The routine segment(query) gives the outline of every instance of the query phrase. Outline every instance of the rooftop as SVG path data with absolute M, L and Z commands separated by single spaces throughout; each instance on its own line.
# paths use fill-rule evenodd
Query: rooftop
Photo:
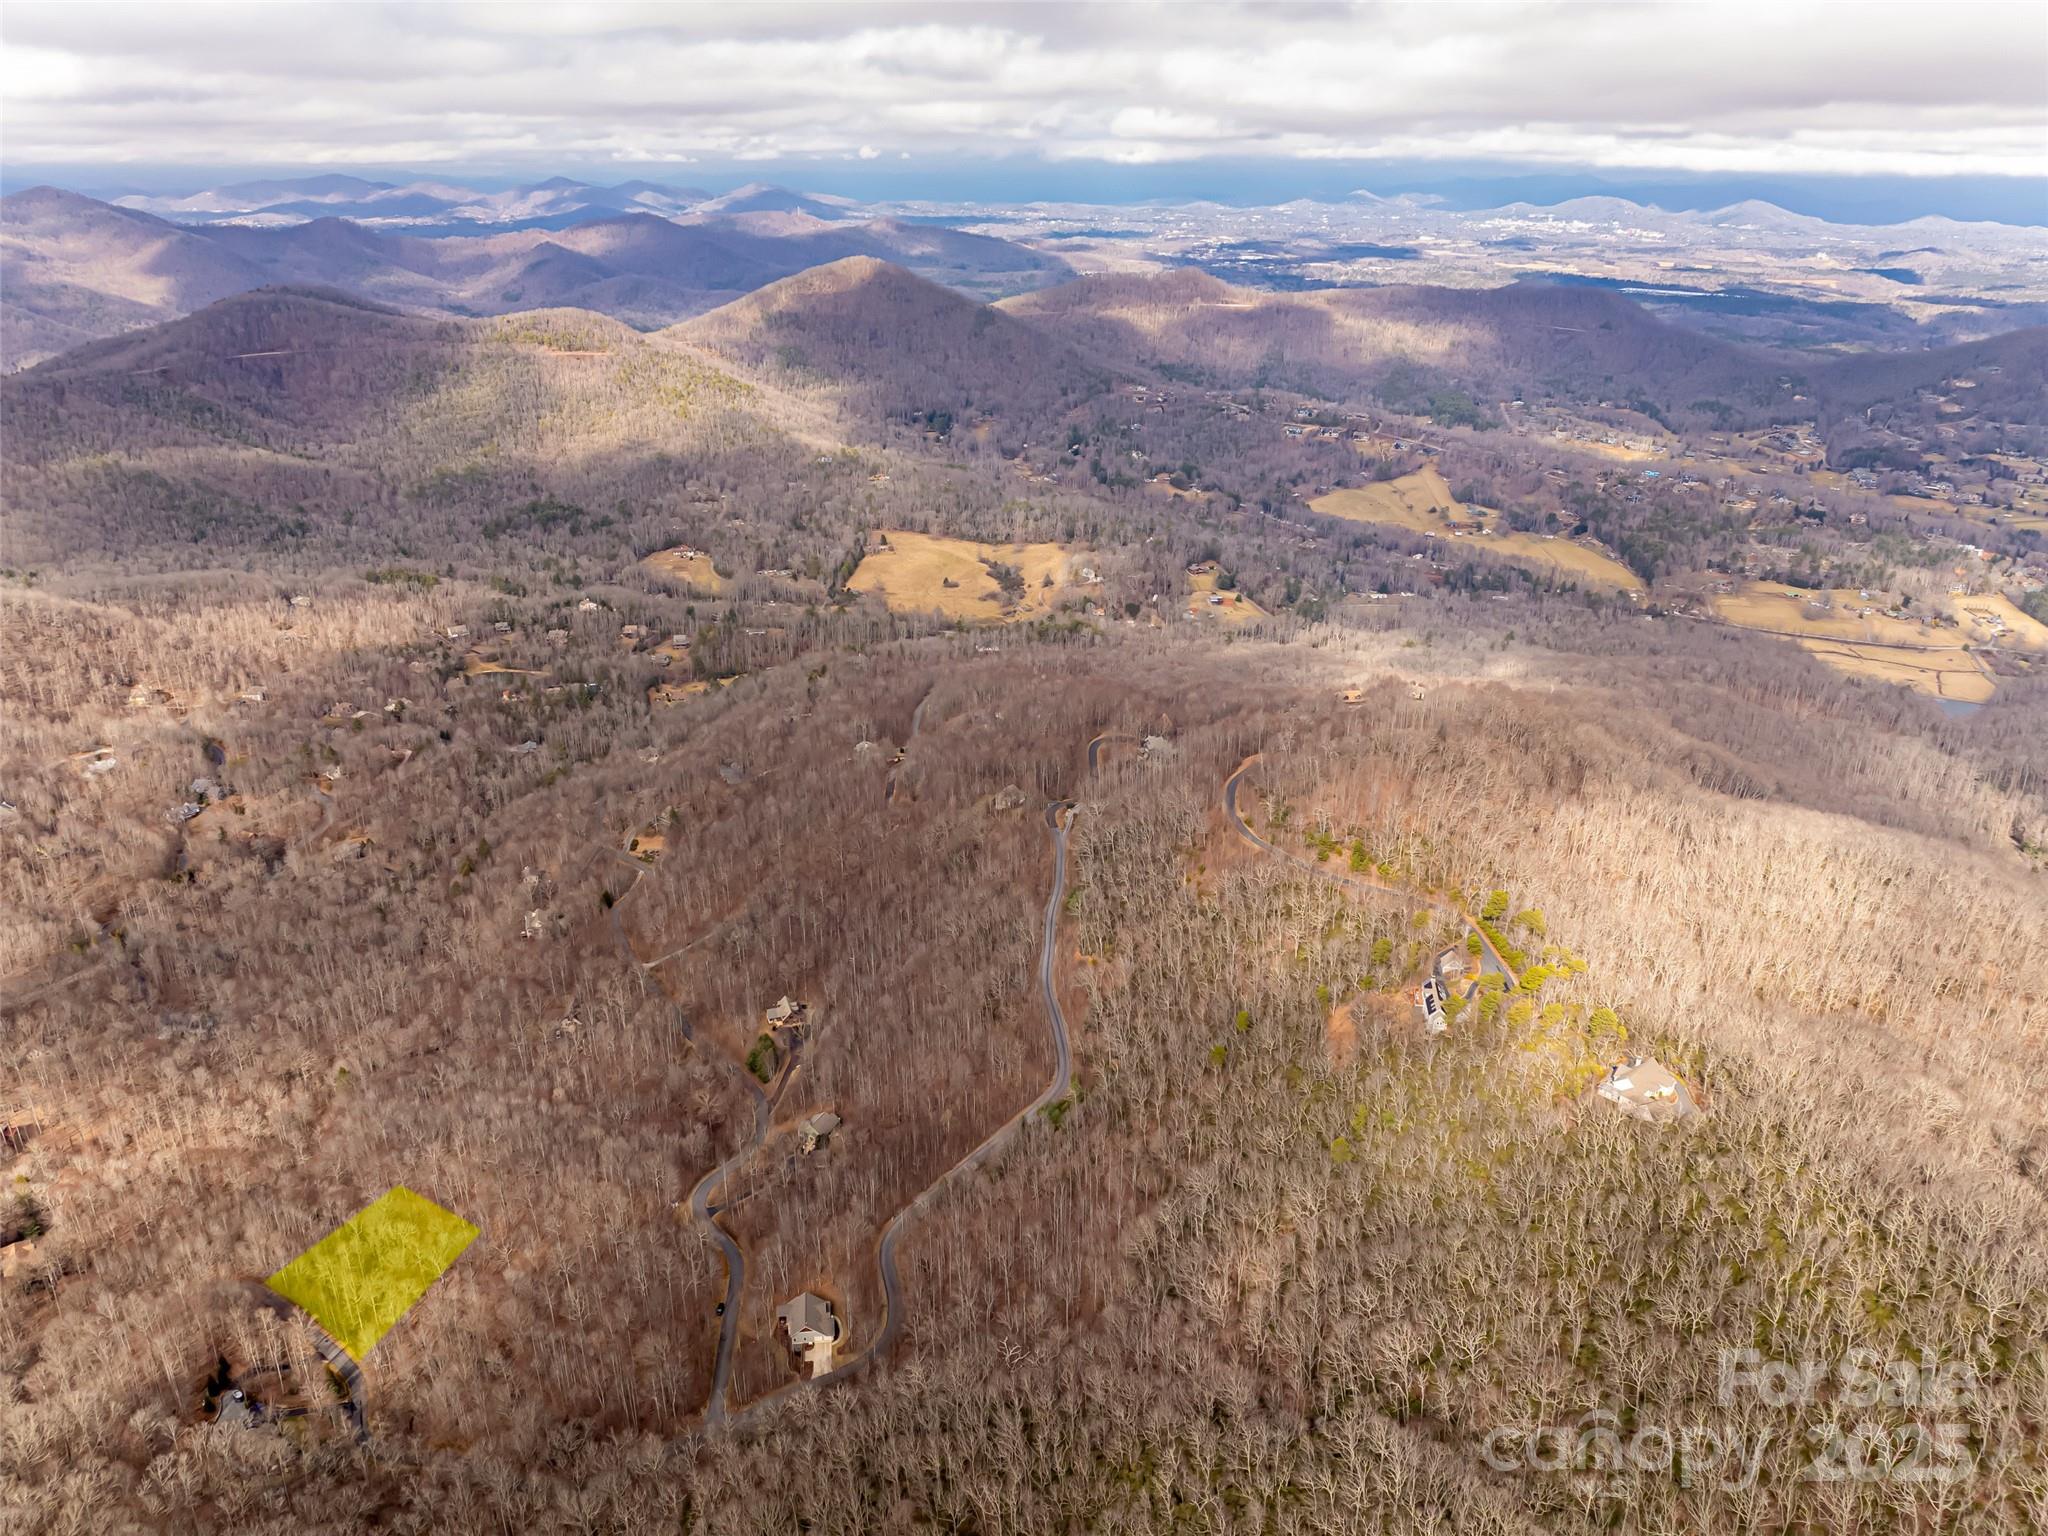
M 1616 1104 L 1625 1111 L 1643 1119 L 1666 1120 L 1682 1118 L 1695 1112 L 1696 1105 L 1687 1086 L 1655 1058 L 1640 1057 L 1612 1067 L 1595 1089 L 1600 1097 Z

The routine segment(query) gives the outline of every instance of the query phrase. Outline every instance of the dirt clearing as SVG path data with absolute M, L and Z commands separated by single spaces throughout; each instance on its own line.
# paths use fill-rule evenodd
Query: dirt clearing
M 1267 616 L 1266 611 L 1241 592 L 1219 590 L 1217 573 L 1212 572 L 1189 577 L 1190 591 L 1188 610 L 1190 617 L 1207 619 L 1212 622 L 1228 626 L 1242 625 Z
M 1333 1068 L 1345 1069 L 1355 1061 L 1357 1048 L 1357 1026 L 1353 1010 L 1360 1000 L 1355 998 L 1338 1004 L 1331 1009 L 1326 1022 L 1325 1041 L 1326 1058 Z

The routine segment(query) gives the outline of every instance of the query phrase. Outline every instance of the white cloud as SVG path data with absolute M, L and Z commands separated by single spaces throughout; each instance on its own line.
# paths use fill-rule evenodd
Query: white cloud
M 1700 171 L 2043 174 L 2048 165 L 2048 9 L 2038 5 L 1722 4 L 1612 5 L 893 4 L 697 6 L 8 5 L 0 87 L 11 164 L 593 164 L 725 158 L 1036 155 L 1134 164 L 1215 156 L 1501 160 Z

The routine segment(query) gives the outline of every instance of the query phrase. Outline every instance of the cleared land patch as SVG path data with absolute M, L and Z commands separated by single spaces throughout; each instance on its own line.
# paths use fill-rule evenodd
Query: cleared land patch
M 1509 562 L 1539 568 L 1592 583 L 1640 591 L 1644 582 L 1628 567 L 1594 547 L 1568 539 L 1499 530 L 1496 515 L 1458 502 L 1437 467 L 1427 466 L 1409 475 L 1363 487 L 1338 490 L 1308 503 L 1312 511 L 1346 520 L 1393 527 L 1420 534 L 1475 536 L 1473 548 Z
M 1644 448 L 1621 443 L 1609 443 L 1590 439 L 1567 438 L 1554 440 L 1559 447 L 1625 462 L 1650 462 L 1669 457 L 1669 451 L 1662 447 Z
M 352 1357 L 360 1361 L 478 1236 L 478 1227 L 399 1185 L 354 1215 L 269 1278 L 269 1287 L 307 1312 Z
M 714 687 L 725 687 L 736 681 L 736 677 L 728 676 L 711 679 L 673 680 L 658 680 L 648 687 L 647 696 L 651 706 L 669 706 L 679 704 L 687 699 L 708 693 Z
M 1888 618 L 1882 610 L 1888 605 L 1880 598 L 1863 599 L 1855 589 L 1806 592 L 1767 583 L 1752 582 L 1735 592 L 1715 597 L 1712 607 L 1721 617 L 1742 627 L 1783 632 L 1796 636 L 1885 645 L 1959 649 L 1966 639 L 1960 631 L 1929 625 L 1910 618 Z
M 1215 571 L 1189 577 L 1190 590 L 1189 611 L 1192 616 L 1231 626 L 1241 625 L 1267 616 L 1266 612 L 1245 594 L 1235 591 L 1219 591 Z M 1211 595 L 1218 597 L 1220 601 L 1210 602 Z
M 1797 643 L 1844 674 L 1909 686 L 1936 698 L 1961 702 L 1981 703 L 1991 698 L 1996 685 L 1969 653 L 1959 650 L 1917 652 L 1888 647 L 1802 639 Z
M 538 670 L 510 667 L 479 650 L 472 649 L 464 657 L 464 676 L 469 677 L 497 675 L 544 676 Z
M 1079 554 L 1055 543 L 995 544 L 891 530 L 883 535 L 888 547 L 865 555 L 846 585 L 853 591 L 878 595 L 892 612 L 939 613 L 954 620 L 1005 623 L 1043 617 L 1069 592 Z M 1007 590 L 998 578 L 998 570 L 1014 571 L 1018 578 Z
M 1470 512 L 1452 494 L 1440 471 L 1432 465 L 1395 479 L 1334 491 L 1309 503 L 1313 511 L 1351 521 L 1399 527 L 1418 533 L 1442 532 L 1455 527 L 1475 528 L 1483 525 L 1483 519 Z
M 640 563 L 654 573 L 687 586 L 706 595 L 719 595 L 731 584 L 718 573 L 709 554 L 686 545 L 656 552 L 644 558 Z

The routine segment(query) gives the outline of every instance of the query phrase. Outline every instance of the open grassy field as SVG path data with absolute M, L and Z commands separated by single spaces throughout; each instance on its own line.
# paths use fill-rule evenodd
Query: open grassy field
M 1365 486 L 1334 491 L 1309 503 L 1313 511 L 1347 520 L 1399 527 L 1418 533 L 1441 532 L 1453 527 L 1478 527 L 1483 520 L 1472 515 L 1452 494 L 1440 471 L 1432 464 L 1405 476 Z
M 1980 703 L 1992 697 L 1996 684 L 1971 655 L 1959 649 L 1928 652 L 1909 651 L 1877 645 L 1859 645 L 1820 639 L 1802 639 L 1797 643 L 1839 671 L 1852 676 L 1905 685 L 1931 696 L 1952 701 Z
M 1458 502 L 1438 469 L 1432 465 L 1400 478 L 1363 487 L 1336 491 L 1310 502 L 1313 511 L 1351 521 L 1390 526 L 1421 534 L 1474 533 L 1489 527 L 1489 513 Z M 1513 532 L 1491 532 L 1475 547 L 1514 563 L 1541 568 L 1597 584 L 1639 590 L 1644 584 L 1630 569 L 1598 550 L 1566 539 Z
M 2036 532 L 2048 532 L 2048 512 L 2043 511 L 2043 499 L 2038 493 L 2012 511 L 1998 507 L 1905 496 L 1888 496 L 1883 499 L 1902 510 L 1922 512 L 1936 510 L 1970 519 L 1983 524 Z
M 1607 443 L 1595 440 L 1568 438 L 1556 441 L 1558 446 L 1577 452 L 1628 463 L 1652 462 L 1670 457 L 1669 451 L 1663 448 L 1638 448 L 1619 443 Z
M 1860 610 L 1888 606 L 1882 595 L 1865 602 L 1854 589 L 1808 593 L 1774 584 L 1751 582 L 1735 592 L 1715 597 L 1712 607 L 1723 618 L 1742 627 L 1791 633 L 1795 636 L 1853 642 L 1959 649 L 1968 637 L 1958 630 L 1930 628 L 1910 619 L 1888 619 L 1875 610 L 1866 618 Z M 1831 608 L 1815 608 L 1810 601 L 1823 596 L 1833 599 Z
M 1810 605 L 1811 595 L 1771 584 L 1751 583 L 1740 591 L 1715 598 L 1713 607 L 1725 620 L 1745 627 L 1791 634 L 1801 646 L 1844 674 L 1908 686 L 1936 698 L 1979 703 L 1991 697 L 1996 683 L 1964 646 L 1991 638 L 1991 629 L 1979 620 L 1962 628 L 1926 627 L 1914 621 L 1861 613 L 1885 601 L 1864 602 L 1855 590 L 1833 591 L 1834 606 L 1824 610 Z M 1970 607 L 2042 629 L 2000 597 L 1959 600 L 1966 613 Z
M 709 554 L 685 545 L 653 553 L 641 561 L 642 565 L 657 574 L 687 586 L 705 595 L 719 595 L 730 583 L 717 572 Z
M 2003 595 L 1995 594 L 1955 599 L 1955 606 L 1964 620 L 1966 632 L 1983 641 L 2035 650 L 2048 650 L 2048 627 L 2020 609 Z
M 1190 616 L 1229 626 L 1241 625 L 1267 616 L 1266 612 L 1245 594 L 1236 591 L 1222 593 L 1223 602 L 1215 605 L 1208 600 L 1210 595 L 1218 592 L 1217 577 L 1214 571 L 1189 577 L 1190 596 L 1187 604 Z
M 1599 550 L 1566 538 L 1549 538 L 1527 533 L 1509 532 L 1492 535 L 1475 546 L 1502 558 L 1520 563 L 1543 566 L 1590 582 L 1639 591 L 1644 584 L 1634 571 Z
M 1000 623 L 1034 619 L 1048 614 L 1069 591 L 1079 554 L 1054 543 L 997 545 L 909 532 L 887 531 L 888 551 L 864 556 L 847 585 L 854 591 L 878 595 L 893 612 L 940 613 L 951 619 Z M 1007 599 L 985 561 L 1015 567 L 1023 576 L 1023 587 L 1014 600 Z

